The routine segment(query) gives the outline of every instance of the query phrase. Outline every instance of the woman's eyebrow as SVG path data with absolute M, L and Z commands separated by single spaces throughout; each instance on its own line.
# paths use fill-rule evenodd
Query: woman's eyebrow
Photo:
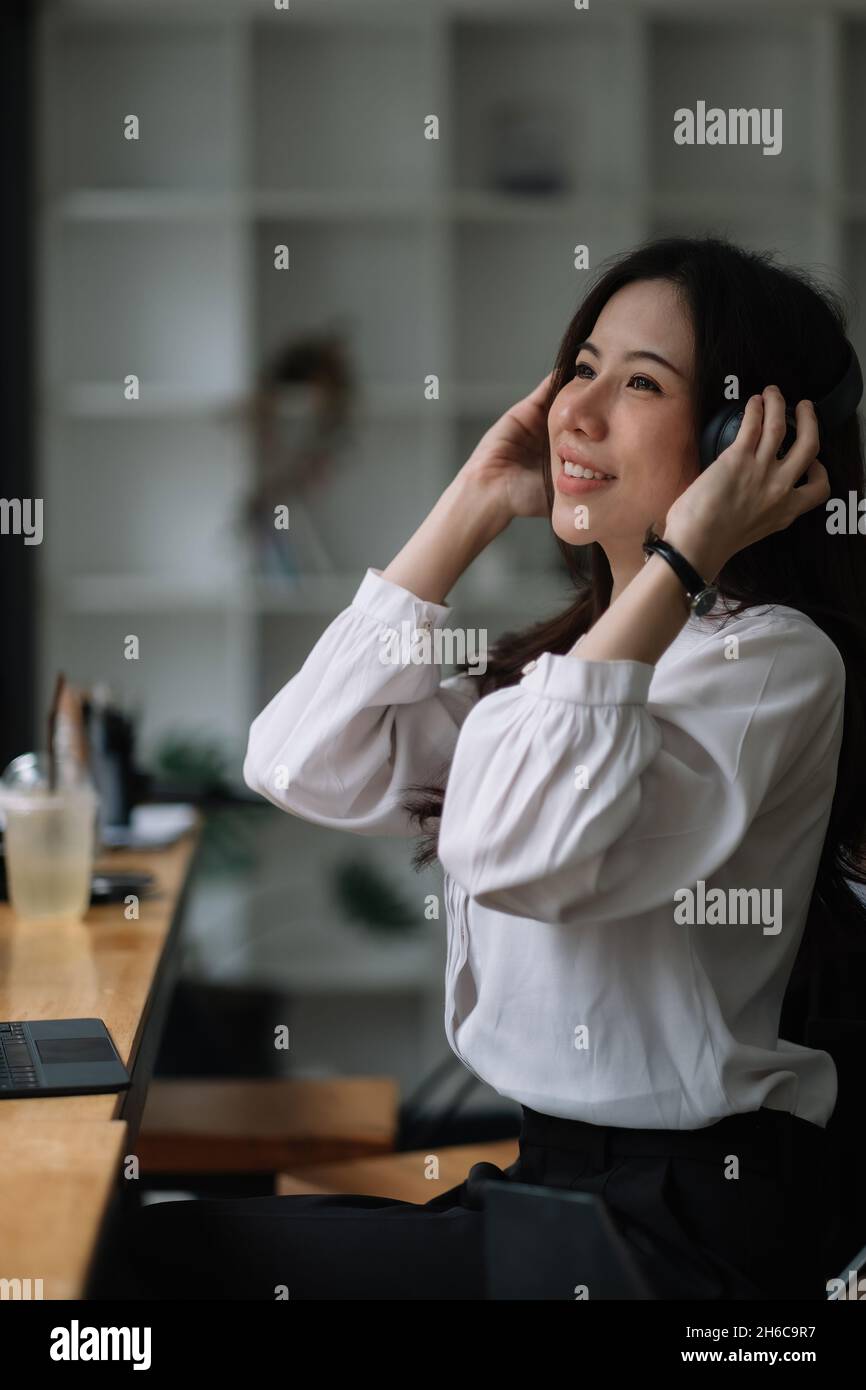
M 666 367 L 685 380 L 684 374 L 670 362 L 659 354 L 651 350 L 634 350 L 623 354 L 623 360 L 627 361 L 639 358 L 647 358 L 657 362 Z M 587 350 L 600 359 L 602 354 L 595 344 L 589 340 L 585 340 L 577 345 L 576 352 L 578 353 L 582 350 Z

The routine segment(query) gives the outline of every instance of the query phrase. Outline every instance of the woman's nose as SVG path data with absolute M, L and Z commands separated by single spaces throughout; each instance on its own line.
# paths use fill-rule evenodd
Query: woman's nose
M 596 388 L 596 383 L 579 383 L 575 381 L 567 385 L 560 394 L 553 408 L 554 422 L 560 431 L 582 432 L 594 438 L 600 437 L 606 430 L 606 411 L 603 392 Z

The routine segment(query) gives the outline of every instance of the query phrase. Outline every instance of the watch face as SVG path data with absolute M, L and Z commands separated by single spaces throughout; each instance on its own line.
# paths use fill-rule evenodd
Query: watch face
M 707 613 L 714 607 L 718 593 L 718 589 L 712 586 L 708 586 L 699 592 L 692 601 L 692 609 L 696 616 L 703 616 Z

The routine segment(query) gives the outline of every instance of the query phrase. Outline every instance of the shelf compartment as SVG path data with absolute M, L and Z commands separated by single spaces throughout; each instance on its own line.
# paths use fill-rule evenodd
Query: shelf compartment
M 49 477 L 42 478 L 48 527 L 52 522 L 63 530 L 46 549 L 46 573 L 51 576 L 51 562 L 60 555 L 66 578 L 74 583 L 76 575 L 128 576 L 131 584 L 152 582 L 221 588 L 243 568 L 244 538 L 238 520 L 244 499 L 243 458 L 234 433 L 216 424 L 147 422 L 132 430 L 119 421 L 75 422 L 66 427 L 62 452 L 53 462 Z M 68 528 L 69 516 L 76 515 L 76 526 Z M 114 592 L 118 600 L 123 594 L 122 587 Z
M 58 137 L 50 181 L 54 187 L 222 189 L 238 176 L 237 122 L 231 107 L 227 32 L 213 23 L 129 24 L 99 24 L 68 17 L 59 24 L 56 35 L 56 66 L 48 93 Z M 124 119 L 131 114 L 138 116 L 140 127 L 137 141 L 124 138 Z
M 407 81 L 405 74 L 422 72 L 426 62 L 425 32 L 411 27 L 375 27 L 343 23 L 337 29 L 310 25 L 280 29 L 271 21 L 253 26 L 252 61 L 256 76 L 251 125 L 251 162 L 253 186 L 261 190 L 375 190 L 402 192 L 419 189 L 430 183 L 440 144 L 424 138 L 424 117 L 430 113 L 430 89 L 423 80 Z
M 659 20 L 650 27 L 650 70 L 653 75 L 648 123 L 651 134 L 651 168 L 649 185 L 661 193 L 724 190 L 730 200 L 758 192 L 765 197 L 813 190 L 819 158 L 815 145 L 817 95 L 813 75 L 811 31 L 805 19 L 777 14 L 765 19 L 742 17 L 733 25 L 726 21 Z M 777 155 L 764 155 L 761 145 L 677 145 L 674 140 L 675 112 L 682 107 L 696 113 L 698 101 L 704 101 L 707 109 L 782 108 L 782 148 Z
M 142 399 L 151 383 L 228 392 L 244 380 L 245 363 L 239 326 L 244 320 L 243 288 L 244 252 L 236 235 L 227 227 L 167 226 L 65 226 L 59 248 L 58 371 L 61 382 L 116 379 L 120 388 L 127 373 L 140 377 Z M 138 403 L 129 401 L 130 413 Z
M 359 385 L 372 387 L 377 381 L 416 386 L 422 393 L 424 377 L 442 367 L 433 349 L 426 286 L 427 263 L 424 238 L 409 228 L 313 227 L 300 223 L 264 222 L 255 235 L 256 346 L 264 363 L 291 338 L 325 329 L 337 321 L 345 325 Z M 289 247 L 289 269 L 279 270 L 273 265 L 276 245 Z
M 452 138 L 454 187 L 496 193 L 511 185 L 512 178 L 530 177 L 533 166 L 547 165 L 551 179 L 558 176 L 562 193 L 572 197 L 591 189 L 594 195 L 629 189 L 628 145 L 616 137 L 628 115 L 618 84 L 621 55 L 618 27 L 594 10 L 570 15 L 566 23 L 534 13 L 531 21 L 504 18 L 496 24 L 461 19 L 453 24 L 454 129 Z M 526 193 L 525 202 L 543 205 L 546 195 Z

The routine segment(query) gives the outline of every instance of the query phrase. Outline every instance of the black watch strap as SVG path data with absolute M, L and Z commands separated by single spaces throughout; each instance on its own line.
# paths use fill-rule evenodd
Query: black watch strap
M 706 582 L 680 552 L 667 542 L 653 535 L 642 544 L 647 559 L 651 553 L 659 554 L 670 564 L 680 579 L 686 591 L 690 609 L 697 613 L 705 613 L 714 605 L 718 592 L 715 586 Z

